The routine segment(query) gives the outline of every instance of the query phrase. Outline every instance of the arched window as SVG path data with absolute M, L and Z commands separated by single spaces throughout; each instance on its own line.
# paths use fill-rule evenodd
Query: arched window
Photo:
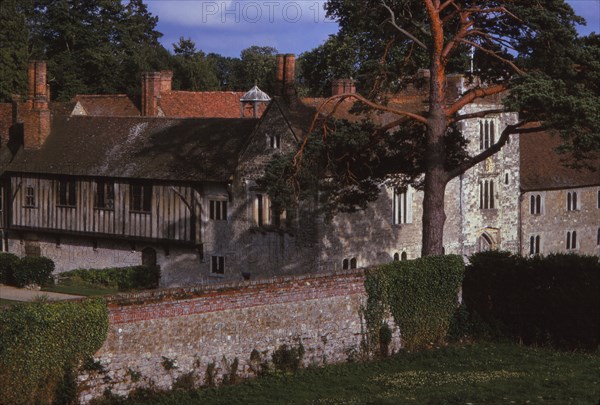
M 576 231 L 573 231 L 572 234 L 572 244 L 571 242 L 572 249 L 577 249 L 577 236 Z
M 493 245 L 493 242 L 490 236 L 485 233 L 484 233 L 479 237 L 478 242 L 478 252 L 488 251 L 492 249 Z
M 398 253 L 394 253 L 393 260 L 395 261 L 399 261 L 400 259 L 400 257 Z
M 343 266 L 342 266 L 344 270 L 348 269 L 349 267 L 349 261 L 348 259 L 344 259 L 343 262 Z
M 600 247 L 600 228 L 598 228 L 597 233 L 597 245 L 599 245 Z
M 508 185 L 509 183 L 509 174 L 507 173 L 505 173 L 505 184 Z
M 530 238 L 530 245 L 529 254 L 532 255 L 535 253 L 535 238 L 536 237 L 532 236 Z
M 572 209 L 572 197 L 570 192 L 568 192 L 567 195 L 567 211 L 571 211 Z
M 577 193 L 575 192 L 573 192 L 573 201 L 572 206 L 573 204 L 573 210 L 577 210 L 578 209 L 577 198 Z
M 566 249 L 569 250 L 571 249 L 571 232 L 567 232 L 566 245 Z
M 357 267 L 357 260 L 356 258 L 352 258 L 350 261 L 350 268 L 352 269 L 356 269 Z
M 536 236 L 535 245 L 535 253 L 538 254 L 540 253 L 540 236 L 538 235 Z
M 539 214 L 541 213 L 541 197 L 542 196 L 538 195 L 536 197 L 535 209 L 536 207 L 536 213 Z
M 403 261 L 407 260 L 407 254 L 404 250 L 404 252 L 402 252 L 401 259 Z
M 480 137 L 480 150 L 483 150 L 484 148 L 484 133 L 483 122 L 480 121 L 479 123 Z

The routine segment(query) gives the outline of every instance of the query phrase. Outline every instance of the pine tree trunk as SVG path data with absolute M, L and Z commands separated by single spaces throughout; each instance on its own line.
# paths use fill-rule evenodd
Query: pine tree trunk
M 446 156 L 444 137 L 448 126 L 447 118 L 444 110 L 445 76 L 444 67 L 439 56 L 439 49 L 432 58 L 430 86 L 430 108 L 428 118 L 428 126 L 426 136 L 425 177 L 423 211 L 422 256 L 437 255 L 443 254 L 443 234 L 446 217 L 444 207 L 445 190 L 448 178 L 444 167 Z

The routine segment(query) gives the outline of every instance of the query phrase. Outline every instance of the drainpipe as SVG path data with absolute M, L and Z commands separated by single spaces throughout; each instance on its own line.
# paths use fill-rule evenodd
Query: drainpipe
M 522 242 L 523 238 L 522 233 L 523 232 L 522 227 L 522 203 L 524 199 L 524 196 L 525 192 L 521 190 L 518 199 L 518 243 L 519 249 L 518 254 L 521 255 L 523 251 L 522 248 Z

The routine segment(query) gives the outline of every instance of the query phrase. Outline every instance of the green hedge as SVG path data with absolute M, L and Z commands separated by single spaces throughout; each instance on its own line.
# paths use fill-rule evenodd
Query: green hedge
M 384 265 L 367 271 L 365 281 L 367 296 L 367 302 L 364 312 L 365 320 L 368 328 L 367 341 L 369 350 L 375 350 L 384 340 L 380 334 L 386 330 L 385 317 L 390 314 L 400 329 L 403 346 L 408 349 L 417 349 L 430 344 L 444 341 L 451 321 L 458 304 L 458 296 L 464 272 L 463 260 L 454 254 L 447 256 L 427 257 L 410 261 L 399 261 Z
M 0 284 L 15 285 L 14 275 L 14 271 L 16 266 L 19 261 L 18 256 L 10 253 L 0 253 Z
M 160 276 L 160 268 L 157 266 L 134 266 L 130 267 L 97 269 L 78 269 L 60 274 L 62 279 L 77 278 L 83 281 L 93 284 L 116 288 L 123 291 L 137 289 L 152 289 L 158 287 Z
M 598 257 L 569 254 L 555 254 L 544 257 L 525 258 L 505 252 L 484 252 L 472 256 L 466 272 L 463 288 L 463 294 L 465 305 L 471 316 L 480 320 L 487 326 L 486 331 L 493 337 L 514 338 L 528 344 L 548 344 L 568 348 L 596 348 L 600 346 L 600 264 Z
M 23 257 L 16 263 L 13 276 L 17 287 L 23 287 L 30 284 L 44 285 L 47 284 L 52 283 L 51 275 L 55 268 L 54 262 L 50 259 L 45 257 Z
M 26 404 L 59 402 L 65 403 L 65 392 L 59 392 L 61 388 L 70 386 L 69 381 L 65 381 L 65 376 L 74 379 L 73 369 L 84 359 L 94 354 L 102 345 L 106 338 L 108 327 L 108 311 L 104 300 L 95 299 L 81 302 L 37 303 L 24 303 L 12 306 L 7 310 L 0 312 L 0 402 L 8 404 Z M 74 401 L 73 397 L 66 404 Z

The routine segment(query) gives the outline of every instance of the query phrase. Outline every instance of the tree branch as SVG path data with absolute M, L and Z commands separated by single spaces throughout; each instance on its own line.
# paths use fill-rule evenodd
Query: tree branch
M 396 23 L 396 17 L 394 11 L 386 4 L 385 0 L 382 0 L 381 3 L 383 7 L 387 9 L 390 14 L 390 22 L 398 31 L 424 49 L 427 50 L 427 46 L 417 38 L 409 32 L 401 27 Z
M 498 141 L 482 152 L 470 158 L 452 170 L 448 171 L 446 174 L 449 180 L 462 174 L 467 170 L 491 156 L 497 153 L 506 143 L 510 134 L 523 133 L 527 133 L 538 132 L 544 129 L 542 125 L 534 127 L 522 128 L 528 121 L 522 121 L 516 124 L 509 125 L 503 130 Z
M 470 103 L 475 99 L 501 93 L 508 89 L 506 84 L 498 84 L 485 88 L 475 88 L 470 90 L 466 93 L 453 104 L 448 108 L 446 109 L 446 113 L 447 117 L 451 117 L 453 115 L 466 105 Z
M 517 74 L 521 75 L 525 75 L 525 72 L 518 67 L 512 62 L 498 55 L 494 52 L 490 50 L 483 47 L 475 42 L 464 39 L 460 39 L 461 42 L 468 44 L 497 59 L 501 62 L 511 67 Z
M 297 166 L 300 162 L 310 134 L 313 132 L 318 119 L 322 117 L 322 111 L 325 107 L 328 104 L 335 101 L 336 104 L 333 110 L 324 117 L 326 118 L 332 117 L 343 100 L 350 98 L 354 98 L 372 108 L 376 110 L 387 112 L 397 115 L 401 115 L 407 118 L 413 119 L 426 125 L 429 123 L 426 118 L 418 114 L 392 108 L 380 105 L 369 100 L 357 93 L 346 93 L 331 97 L 321 103 L 317 108 L 309 129 L 305 135 L 301 147 L 294 157 L 293 162 L 294 166 Z
M 492 114 L 496 114 L 506 112 L 506 110 L 504 109 L 491 109 L 489 110 L 485 110 L 474 113 L 460 115 L 450 118 L 449 119 L 449 123 L 454 123 L 459 121 L 468 119 L 485 117 L 487 115 Z

